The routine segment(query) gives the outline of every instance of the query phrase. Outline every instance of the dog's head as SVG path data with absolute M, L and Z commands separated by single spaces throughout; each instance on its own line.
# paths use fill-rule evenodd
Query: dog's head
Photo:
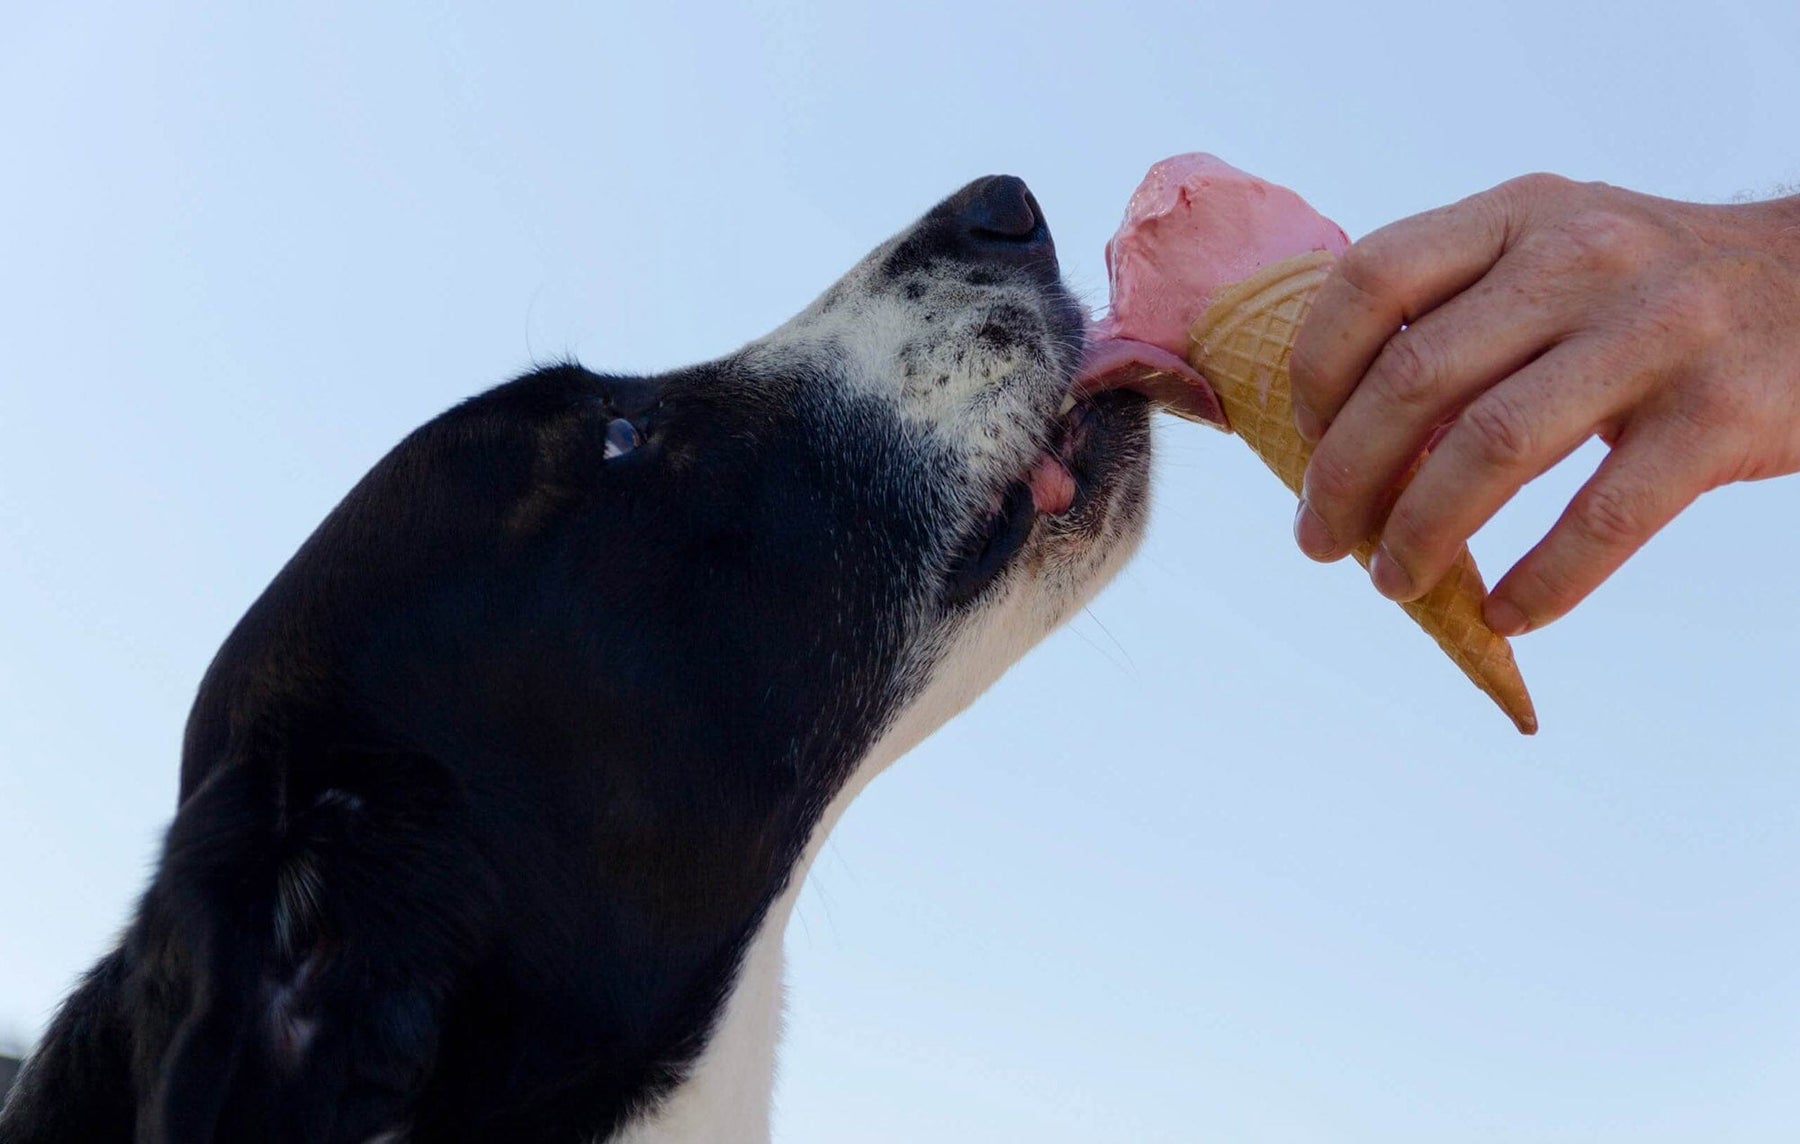
M 1135 547 L 1146 501 L 1149 403 L 1131 391 L 1077 394 L 1086 317 L 1064 289 L 1041 210 L 1016 178 L 974 182 L 876 250 L 790 323 L 723 359 L 653 377 L 606 376 L 570 364 L 534 372 L 454 408 L 397 445 L 319 527 L 232 632 L 203 680 L 183 748 L 182 797 L 157 874 L 126 937 L 63 1011 L 7 1122 L 73 1124 L 61 1137 L 109 1140 L 145 1124 L 160 1137 L 368 1139 L 418 1126 L 420 1138 L 597 1139 L 668 1098 L 670 1123 L 708 1140 L 755 1127 L 754 1076 L 767 1082 L 784 911 L 825 826 L 867 777 L 961 708 L 1096 590 Z
M 1075 395 L 1086 317 L 1064 288 L 1043 213 L 1018 179 L 989 177 L 964 188 L 872 253 L 791 322 L 723 359 L 653 377 L 603 376 L 573 365 L 540 370 L 466 402 L 415 432 L 382 460 L 310 538 L 227 640 L 202 685 L 184 749 L 183 799 L 230 772 L 264 776 L 272 831 L 310 838 L 347 814 L 368 839 L 470 837 L 506 911 L 507 942 L 555 1004 L 534 1019 L 518 995 L 501 1004 L 513 1026 L 451 1041 L 472 1056 L 444 1074 L 472 1094 L 477 1077 L 514 1076 L 522 1049 L 508 1042 L 576 1011 L 672 1070 L 712 1020 L 736 959 L 832 814 L 869 776 L 958 711 L 1093 594 L 1136 546 L 1146 506 L 1150 406 L 1134 392 Z M 276 932 L 329 934 L 303 861 L 286 858 Z M 419 828 L 420 782 L 447 784 L 461 826 Z M 297 979 L 323 937 L 294 937 L 280 972 Z M 434 859 L 400 895 L 423 902 L 438 894 Z
M 186 781 L 278 702 L 283 726 L 323 713 L 355 722 L 361 734 L 443 756 L 490 748 L 588 759 L 602 798 L 636 790 L 656 774 L 682 787 L 704 775 L 776 800 L 803 787 L 811 804 L 927 695 L 899 749 L 954 713 L 1079 606 L 1121 565 L 1138 541 L 1146 501 L 1149 407 L 1129 391 L 1076 398 L 1072 383 L 1082 351 L 1085 315 L 1061 283 L 1053 242 L 1035 199 L 1015 177 L 974 181 L 874 251 L 793 320 L 727 358 L 653 377 L 602 376 L 571 365 L 539 371 L 465 403 L 411 435 L 356 488 L 253 609 L 216 662 L 191 725 Z
M 188 724 L 180 811 L 126 956 L 169 976 L 138 991 L 145 1044 L 167 1044 L 186 1019 L 167 999 L 256 989 L 269 1078 L 308 1076 L 353 1029 L 401 1054 L 371 1120 L 560 1115 L 589 1133 L 645 1106 L 695 1058 L 758 934 L 778 931 L 810 847 L 862 781 L 956 712 L 1084 602 L 1125 560 L 1139 539 L 1147 490 L 1149 403 L 1132 391 L 1077 394 L 1086 316 L 1064 288 L 1042 211 L 1017 178 L 983 178 L 874 251 L 791 322 L 723 359 L 653 377 L 607 376 L 572 365 L 540 370 L 464 403 L 409 436 L 351 492 L 255 603 L 214 660 Z M 177 1120 L 217 1084 L 193 1054 L 180 1055 L 160 1098 Z M 217 970 L 189 946 L 229 922 L 238 943 Z M 248 1097 L 221 1113 L 250 1125 L 264 1105 Z M 305 1080 L 310 1108 L 336 1106 Z

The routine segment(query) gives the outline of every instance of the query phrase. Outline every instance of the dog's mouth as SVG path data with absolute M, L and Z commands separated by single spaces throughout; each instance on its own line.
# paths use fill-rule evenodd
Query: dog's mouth
M 948 595 L 953 603 L 973 596 L 1026 545 L 1039 518 L 1076 520 L 1102 491 L 1106 478 L 1105 422 L 1126 412 L 1124 407 L 1143 400 L 1138 393 L 1122 386 L 1091 394 L 1078 387 L 1072 387 L 1057 418 L 1051 424 L 1043 446 L 1021 475 L 992 497 L 985 518 L 953 559 Z
M 1080 491 L 1075 473 L 1075 451 L 1085 443 L 1084 427 L 1091 414 L 1091 404 L 1077 399 L 1073 391 L 1066 399 L 1058 418 L 1052 425 L 1049 442 L 1039 453 L 1021 481 L 1029 494 L 1033 509 L 1038 513 L 1054 516 L 1062 515 L 1070 510 Z
M 1068 512 L 1085 489 L 1073 462 L 1087 444 L 1086 428 L 1102 395 L 1124 391 L 1140 394 L 1157 407 L 1171 414 L 1229 431 L 1228 418 L 1212 386 L 1182 358 L 1156 345 L 1109 334 L 1105 323 L 1090 325 L 1081 364 L 1052 431 L 1049 442 L 1022 479 L 1034 511 L 1054 517 Z
M 1146 342 L 1112 335 L 1103 321 L 1090 330 L 1076 384 L 1077 391 L 1091 395 L 1125 388 L 1142 394 L 1167 413 L 1229 431 L 1229 420 L 1217 395 L 1208 382 L 1182 358 L 1164 348 Z
M 996 494 L 983 521 L 953 558 L 947 593 L 952 604 L 973 597 L 1029 542 L 1036 519 L 1079 516 L 1102 480 L 1100 460 L 1105 448 L 1096 445 L 1093 427 L 1112 406 L 1145 400 L 1167 413 L 1229 431 L 1228 416 L 1211 384 L 1182 358 L 1160 346 L 1113 335 L 1108 322 L 1088 323 L 1081 362 L 1043 447 L 1018 478 Z

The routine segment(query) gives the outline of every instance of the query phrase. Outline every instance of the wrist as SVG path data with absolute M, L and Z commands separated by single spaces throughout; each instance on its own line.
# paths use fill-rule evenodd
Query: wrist
M 1800 265 L 1800 195 L 1792 195 L 1747 205 L 1753 223 L 1767 251 L 1786 261 Z
M 1770 205 L 1777 215 L 1777 247 L 1784 250 L 1795 260 L 1800 260 L 1800 194 L 1773 201 Z

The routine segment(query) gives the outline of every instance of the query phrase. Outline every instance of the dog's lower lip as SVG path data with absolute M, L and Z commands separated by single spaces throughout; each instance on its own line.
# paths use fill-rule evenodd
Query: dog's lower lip
M 1031 490 L 1036 511 L 1049 516 L 1061 516 L 1072 508 L 1080 492 L 1080 481 L 1075 473 L 1074 457 L 1085 441 L 1086 424 L 1094 411 L 1092 405 L 1073 390 L 1065 400 L 1052 444 L 1039 454 L 1025 478 Z
M 1059 455 L 1048 452 L 1040 454 L 1027 477 L 1035 510 L 1040 513 L 1055 516 L 1067 512 L 1073 504 L 1076 494 L 1075 478 Z

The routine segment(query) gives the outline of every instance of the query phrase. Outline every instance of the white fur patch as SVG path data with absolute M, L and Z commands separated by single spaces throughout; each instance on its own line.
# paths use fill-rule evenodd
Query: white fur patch
M 1016 661 L 1087 602 L 1129 560 L 1142 536 L 1142 514 L 1114 511 L 1115 523 L 1072 579 L 1033 576 L 1015 567 L 1006 591 L 961 627 L 917 699 L 905 708 L 858 765 L 821 815 L 787 884 L 771 906 L 742 960 L 736 981 L 711 1038 L 684 1081 L 656 1107 L 615 1137 L 616 1144 L 698 1144 L 720 1140 L 755 1144 L 769 1139 L 776 1050 L 782 1025 L 785 932 L 804 881 L 829 834 L 855 797 L 883 770 L 970 705 Z

